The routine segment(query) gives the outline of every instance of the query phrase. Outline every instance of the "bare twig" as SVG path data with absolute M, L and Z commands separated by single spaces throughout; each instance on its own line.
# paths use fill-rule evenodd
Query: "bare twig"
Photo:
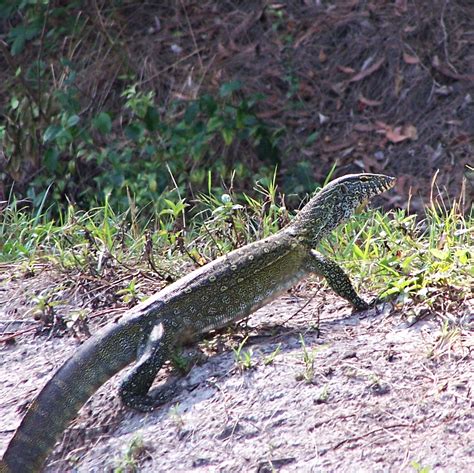
M 191 35 L 194 46 L 198 56 L 199 65 L 201 70 L 203 69 L 203 64 L 202 60 L 194 33 L 193 29 L 188 16 L 186 8 L 183 2 L 183 0 L 180 0 L 181 5 L 184 11 L 189 30 Z
M 441 11 L 440 19 L 440 23 L 443 33 L 443 45 L 445 57 L 446 64 L 456 73 L 458 73 L 458 72 L 450 61 L 449 57 L 448 46 L 448 34 L 447 32 L 444 18 L 447 5 L 449 2 L 449 0 L 445 0 Z
M 289 317 L 285 320 L 284 320 L 282 324 L 286 324 L 287 322 L 291 320 L 304 310 L 312 301 L 315 298 L 316 294 L 320 291 L 316 290 L 306 302 L 299 308 Z M 319 312 L 318 314 L 318 326 L 319 324 Z
M 39 328 L 36 326 L 30 328 L 15 332 L 15 333 L 0 338 L 0 343 L 5 342 L 7 342 L 14 339 L 19 336 L 28 333 L 34 332 Z
M 350 437 L 345 439 L 341 441 L 331 448 L 332 450 L 336 450 L 346 443 L 360 440 L 376 433 L 385 431 L 390 429 L 403 428 L 409 428 L 414 426 L 411 424 L 406 424 L 402 423 L 400 424 L 396 424 L 390 425 L 372 430 L 366 433 L 359 436 Z

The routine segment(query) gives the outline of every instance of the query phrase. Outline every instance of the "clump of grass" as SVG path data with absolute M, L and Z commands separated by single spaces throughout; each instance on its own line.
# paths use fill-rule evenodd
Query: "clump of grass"
M 302 349 L 302 357 L 304 365 L 304 371 L 297 373 L 296 377 L 295 377 L 297 381 L 304 381 L 307 383 L 312 383 L 314 378 L 315 372 L 314 366 L 315 362 L 316 355 L 320 348 L 316 349 L 309 349 L 306 344 L 302 335 L 300 333 L 300 342 Z
M 324 252 L 341 263 L 366 287 L 378 292 L 379 299 L 391 298 L 407 308 L 414 309 L 406 311 L 414 321 L 428 312 L 439 314 L 444 319 L 459 311 L 447 308 L 449 304 L 462 304 L 468 296 L 474 280 L 472 257 L 474 250 L 474 231 L 473 218 L 463 216 L 459 204 L 455 202 L 449 209 L 438 202 L 426 209 L 426 215 L 421 219 L 402 210 L 388 212 L 374 211 L 355 217 L 347 224 L 331 235 L 323 244 Z
M 238 348 L 233 348 L 235 362 L 240 372 L 251 369 L 253 366 L 253 361 L 252 359 L 253 355 L 253 351 L 251 348 L 247 349 L 243 349 L 249 337 L 245 337 L 242 341 L 237 347 Z
M 276 347 L 272 353 L 264 358 L 263 362 L 265 366 L 272 364 L 273 364 L 274 361 L 277 355 L 280 353 L 281 349 L 281 343 L 279 343 Z
M 124 453 L 123 457 L 116 461 L 117 466 L 113 469 L 114 473 L 134 473 L 139 471 L 141 463 L 146 459 L 150 457 L 149 449 L 146 446 L 141 435 L 135 435 L 131 440 Z
M 139 224 L 132 212 L 117 215 L 106 200 L 104 204 L 85 212 L 79 210 L 72 206 L 56 220 L 49 218 L 48 214 L 38 214 L 31 216 L 27 210 L 18 206 L 16 202 L 10 203 L 0 214 L 0 262 L 8 263 L 26 261 L 36 262 L 47 261 L 64 270 L 77 269 L 92 275 L 102 275 L 110 265 L 125 265 L 142 260 L 147 248 L 162 249 L 162 254 L 166 255 L 168 249 L 174 245 L 182 232 L 172 229 L 179 216 L 182 207 L 171 203 L 151 221 Z
M 172 421 L 176 428 L 178 432 L 182 430 L 185 426 L 185 422 L 183 418 L 182 414 L 180 410 L 181 408 L 179 403 L 177 403 L 172 407 L 170 408 L 169 413 L 169 417 Z
M 255 197 L 245 194 L 236 194 L 233 190 L 233 184 L 223 193 L 218 195 L 209 187 L 207 194 L 201 194 L 196 202 L 196 206 L 198 210 L 192 223 L 194 237 L 192 246 L 208 257 L 215 257 L 251 242 L 265 237 L 276 232 L 289 221 L 289 215 L 285 205 L 283 197 L 278 194 L 274 176 L 264 183 L 258 182 L 255 187 Z

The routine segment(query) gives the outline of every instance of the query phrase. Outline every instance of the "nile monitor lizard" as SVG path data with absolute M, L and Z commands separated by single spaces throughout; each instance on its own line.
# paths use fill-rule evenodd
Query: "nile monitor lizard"
M 332 289 L 360 311 L 369 306 L 357 295 L 349 279 L 338 265 L 314 250 L 322 238 L 351 216 L 356 208 L 364 204 L 372 197 L 392 187 L 395 178 L 374 174 L 355 174 L 334 180 L 315 195 L 288 226 L 272 236 L 240 248 L 209 263 L 170 285 L 131 310 L 117 323 L 112 323 L 82 345 L 74 355 L 57 371 L 32 403 L 9 444 L 0 465 L 0 472 L 25 473 L 40 470 L 58 438 L 89 397 L 112 376 L 137 359 L 137 363 L 121 384 L 120 395 L 124 404 L 142 411 L 150 411 L 163 402 L 163 396 L 152 397 L 147 394 L 157 373 L 170 355 L 172 348 L 203 333 L 226 326 L 244 318 L 276 297 L 311 272 L 325 277 Z

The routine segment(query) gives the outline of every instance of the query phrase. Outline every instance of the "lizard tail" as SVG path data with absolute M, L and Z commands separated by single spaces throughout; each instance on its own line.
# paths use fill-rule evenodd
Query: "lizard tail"
M 41 471 L 44 463 L 59 437 L 71 420 L 75 418 L 80 409 L 97 389 L 115 374 L 136 359 L 138 346 L 143 337 L 143 329 L 134 317 L 127 320 L 107 327 L 95 337 L 88 340 L 79 349 L 51 378 L 30 406 L 9 444 L 0 463 L 0 473 L 28 473 Z

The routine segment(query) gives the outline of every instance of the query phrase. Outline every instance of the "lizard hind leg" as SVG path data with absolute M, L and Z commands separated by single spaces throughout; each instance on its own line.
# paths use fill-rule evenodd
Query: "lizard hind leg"
M 150 412 L 168 400 L 174 392 L 173 387 L 159 391 L 157 395 L 151 396 L 148 393 L 158 372 L 162 366 L 170 358 L 170 340 L 167 340 L 166 333 L 161 323 L 153 328 L 148 339 L 139 350 L 140 357 L 133 368 L 122 381 L 119 390 L 119 394 L 123 403 L 130 408 L 144 412 Z

